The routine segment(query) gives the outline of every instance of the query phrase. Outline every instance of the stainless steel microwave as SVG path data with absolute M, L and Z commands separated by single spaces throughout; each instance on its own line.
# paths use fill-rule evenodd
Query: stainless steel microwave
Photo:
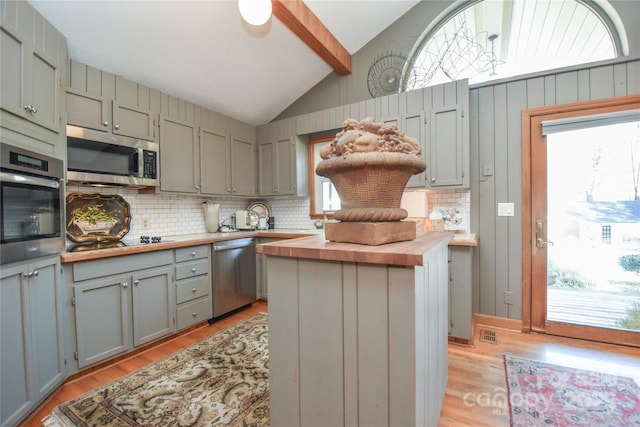
M 67 125 L 67 182 L 85 185 L 143 187 L 159 186 L 158 173 L 158 143 Z

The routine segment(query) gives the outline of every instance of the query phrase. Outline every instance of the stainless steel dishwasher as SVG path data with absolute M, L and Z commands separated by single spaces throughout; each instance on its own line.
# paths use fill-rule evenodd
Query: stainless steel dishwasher
M 242 238 L 214 243 L 213 248 L 212 266 L 213 276 L 213 317 L 210 322 L 251 304 L 256 298 L 256 258 L 255 247 L 256 243 L 254 238 Z

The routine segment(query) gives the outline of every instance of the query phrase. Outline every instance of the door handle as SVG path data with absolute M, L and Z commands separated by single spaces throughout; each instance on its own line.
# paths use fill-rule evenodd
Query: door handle
M 544 221 L 540 220 L 536 220 L 536 245 L 538 248 L 542 248 L 546 245 L 551 245 L 555 244 L 553 242 L 549 240 L 545 241 L 544 238 Z

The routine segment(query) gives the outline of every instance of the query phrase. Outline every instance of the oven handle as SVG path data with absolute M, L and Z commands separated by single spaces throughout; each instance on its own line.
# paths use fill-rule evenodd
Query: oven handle
M 0 182 L 8 182 L 27 185 L 46 187 L 56 189 L 60 188 L 60 183 L 56 180 L 26 175 L 2 171 L 4 172 L 0 172 Z

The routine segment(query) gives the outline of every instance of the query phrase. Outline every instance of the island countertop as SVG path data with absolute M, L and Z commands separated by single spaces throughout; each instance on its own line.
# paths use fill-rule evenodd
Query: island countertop
M 261 244 L 256 247 L 256 251 L 262 254 L 281 257 L 302 258 L 321 260 L 363 263 L 384 264 L 402 266 L 414 266 L 423 265 L 424 254 L 440 244 L 448 244 L 453 237 L 453 232 L 418 232 L 416 239 L 409 241 L 397 242 L 374 246 L 358 244 L 326 241 L 323 235 L 312 236 L 290 240 Z

